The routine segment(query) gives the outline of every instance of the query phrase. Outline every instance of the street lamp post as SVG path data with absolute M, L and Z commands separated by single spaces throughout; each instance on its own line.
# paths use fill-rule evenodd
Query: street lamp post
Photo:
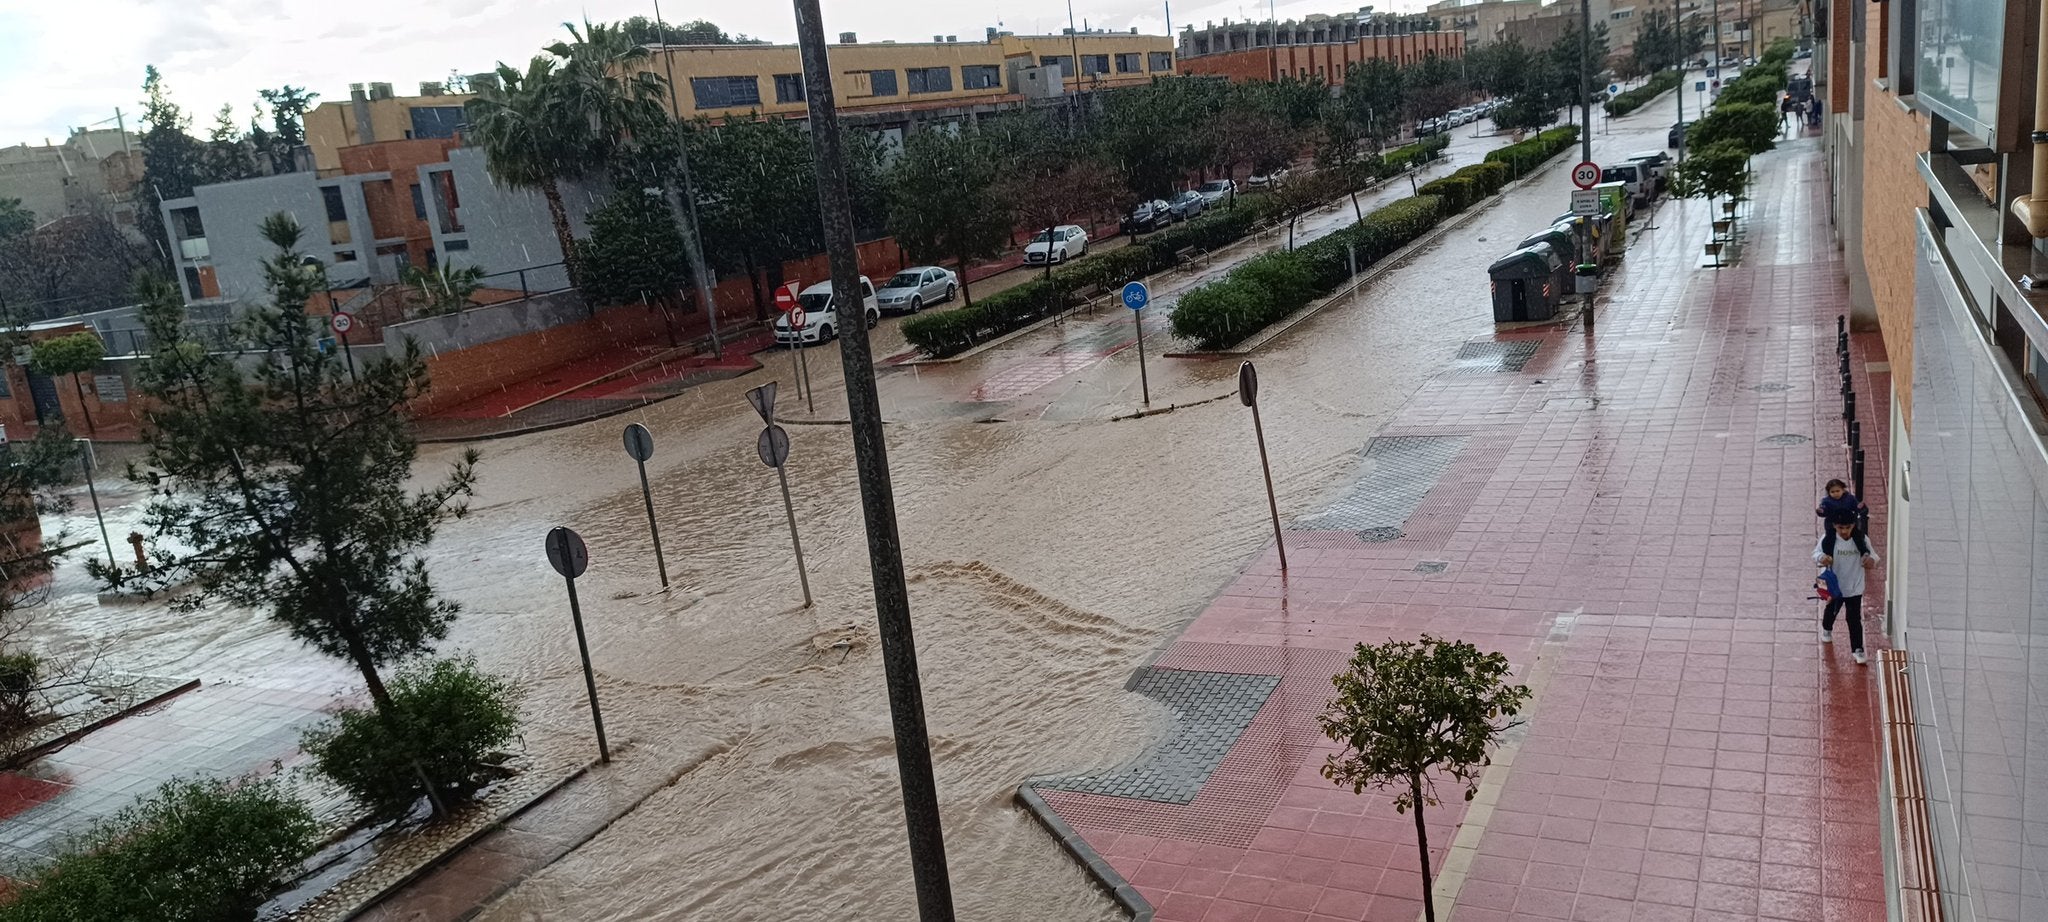
M 664 48 L 663 55 L 667 73 L 678 146 L 678 165 L 682 188 L 671 193 L 670 203 L 683 236 L 685 253 L 698 294 L 706 313 L 714 358 L 723 358 L 717 313 L 700 239 L 700 228 L 687 149 L 688 137 L 683 125 L 673 66 L 673 54 Z M 663 31 L 663 45 L 667 46 L 665 28 L 657 0 L 654 4 L 657 27 Z
M 1592 125 L 1590 112 L 1591 34 L 1590 0 L 1579 0 L 1581 24 L 1581 42 L 1580 91 L 1582 113 L 1581 118 L 1581 134 L 1582 160 L 1592 162 L 1590 146 Z
M 866 323 L 854 321 L 841 332 L 841 354 L 878 624 L 919 913 L 922 922 L 953 922 L 955 917 L 919 673 L 875 374 Z M 837 304 L 862 304 L 849 193 L 835 95 L 818 0 L 793 0 L 805 83 L 824 238 Z

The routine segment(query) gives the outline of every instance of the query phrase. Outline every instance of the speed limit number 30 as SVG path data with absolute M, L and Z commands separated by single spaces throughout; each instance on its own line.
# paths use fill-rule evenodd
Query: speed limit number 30
M 1578 163 L 1572 170 L 1571 177 L 1574 184 L 1580 189 L 1590 189 L 1599 183 L 1601 176 L 1601 171 L 1598 165 L 1590 161 Z

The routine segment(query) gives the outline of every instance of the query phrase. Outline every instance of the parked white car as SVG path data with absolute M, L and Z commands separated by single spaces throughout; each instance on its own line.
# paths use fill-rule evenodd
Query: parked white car
M 1289 170 L 1283 167 L 1268 173 L 1255 173 L 1248 178 L 1248 185 L 1254 188 L 1261 188 L 1283 184 L 1289 175 Z
M 880 309 L 886 312 L 918 313 L 927 305 L 951 300 L 957 292 L 958 282 L 954 273 L 941 267 L 925 266 L 904 269 L 888 280 L 877 293 Z
M 1044 264 L 1049 260 L 1058 263 L 1086 254 L 1089 236 L 1082 227 L 1075 225 L 1062 225 L 1052 229 L 1050 239 L 1046 231 L 1040 231 L 1026 247 L 1024 256 L 1026 264 Z
M 836 337 L 842 326 L 830 281 L 815 284 L 802 290 L 798 296 L 798 305 L 806 314 L 804 327 L 800 330 L 792 330 L 787 312 L 778 317 L 774 324 L 776 342 L 781 343 L 810 343 L 827 341 Z M 864 314 L 869 327 L 873 326 L 881 319 L 876 291 L 869 278 L 863 275 L 860 280 L 864 303 Z

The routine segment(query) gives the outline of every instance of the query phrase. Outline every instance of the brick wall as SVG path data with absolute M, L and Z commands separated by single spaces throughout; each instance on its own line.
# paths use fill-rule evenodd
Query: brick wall
M 1923 117 L 1900 109 L 1895 96 L 1867 82 L 1876 79 L 1879 53 L 1867 56 L 1865 113 L 1862 148 L 1863 192 L 1862 237 L 1863 259 L 1904 421 L 1910 428 L 1912 417 L 1913 322 L 1916 237 L 1914 210 L 1926 204 L 1925 186 L 1916 167 L 1916 152 L 1925 150 L 1928 125 Z M 1881 19 L 1884 8 L 1882 4 L 1867 4 L 1869 16 Z M 1879 34 L 1877 21 L 1867 23 L 1871 35 Z
M 554 368 L 627 343 L 665 344 L 667 334 L 661 310 L 634 305 L 602 309 L 595 318 L 429 356 L 427 363 L 432 389 L 412 406 L 415 414 L 423 415 L 471 401 L 502 388 L 505 383 L 522 381 Z

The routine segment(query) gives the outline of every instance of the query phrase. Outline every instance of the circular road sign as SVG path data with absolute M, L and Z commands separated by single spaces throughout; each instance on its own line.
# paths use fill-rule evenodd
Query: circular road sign
M 588 563 L 588 552 L 584 542 L 576 532 L 566 527 L 556 527 L 549 532 L 545 540 L 546 553 L 550 563 L 557 572 L 570 579 L 578 578 L 586 571 Z
M 1126 284 L 1121 291 L 1121 301 L 1130 309 L 1134 311 L 1142 310 L 1149 302 L 1149 290 L 1145 284 L 1136 280 Z
M 335 332 L 345 334 L 352 328 L 354 321 L 352 315 L 345 313 L 336 313 L 331 318 L 331 326 Z
M 789 327 L 792 331 L 800 332 L 807 327 L 807 312 L 801 307 L 791 308 L 788 313 Z
M 654 446 L 651 433 L 643 424 L 631 423 L 624 430 L 624 444 L 626 452 L 637 462 L 645 462 L 652 457 Z
M 787 432 L 780 426 L 772 424 L 764 428 L 757 441 L 757 451 L 763 463 L 772 468 L 781 468 L 786 462 L 790 448 Z
M 1249 360 L 1241 363 L 1238 376 L 1239 384 L 1239 394 L 1242 404 L 1248 407 L 1255 406 L 1257 401 L 1258 387 L 1258 379 L 1254 365 Z
M 1591 189 L 1600 182 L 1601 171 L 1598 165 L 1590 161 L 1586 161 L 1578 164 L 1572 169 L 1571 176 L 1573 183 L 1581 189 Z

